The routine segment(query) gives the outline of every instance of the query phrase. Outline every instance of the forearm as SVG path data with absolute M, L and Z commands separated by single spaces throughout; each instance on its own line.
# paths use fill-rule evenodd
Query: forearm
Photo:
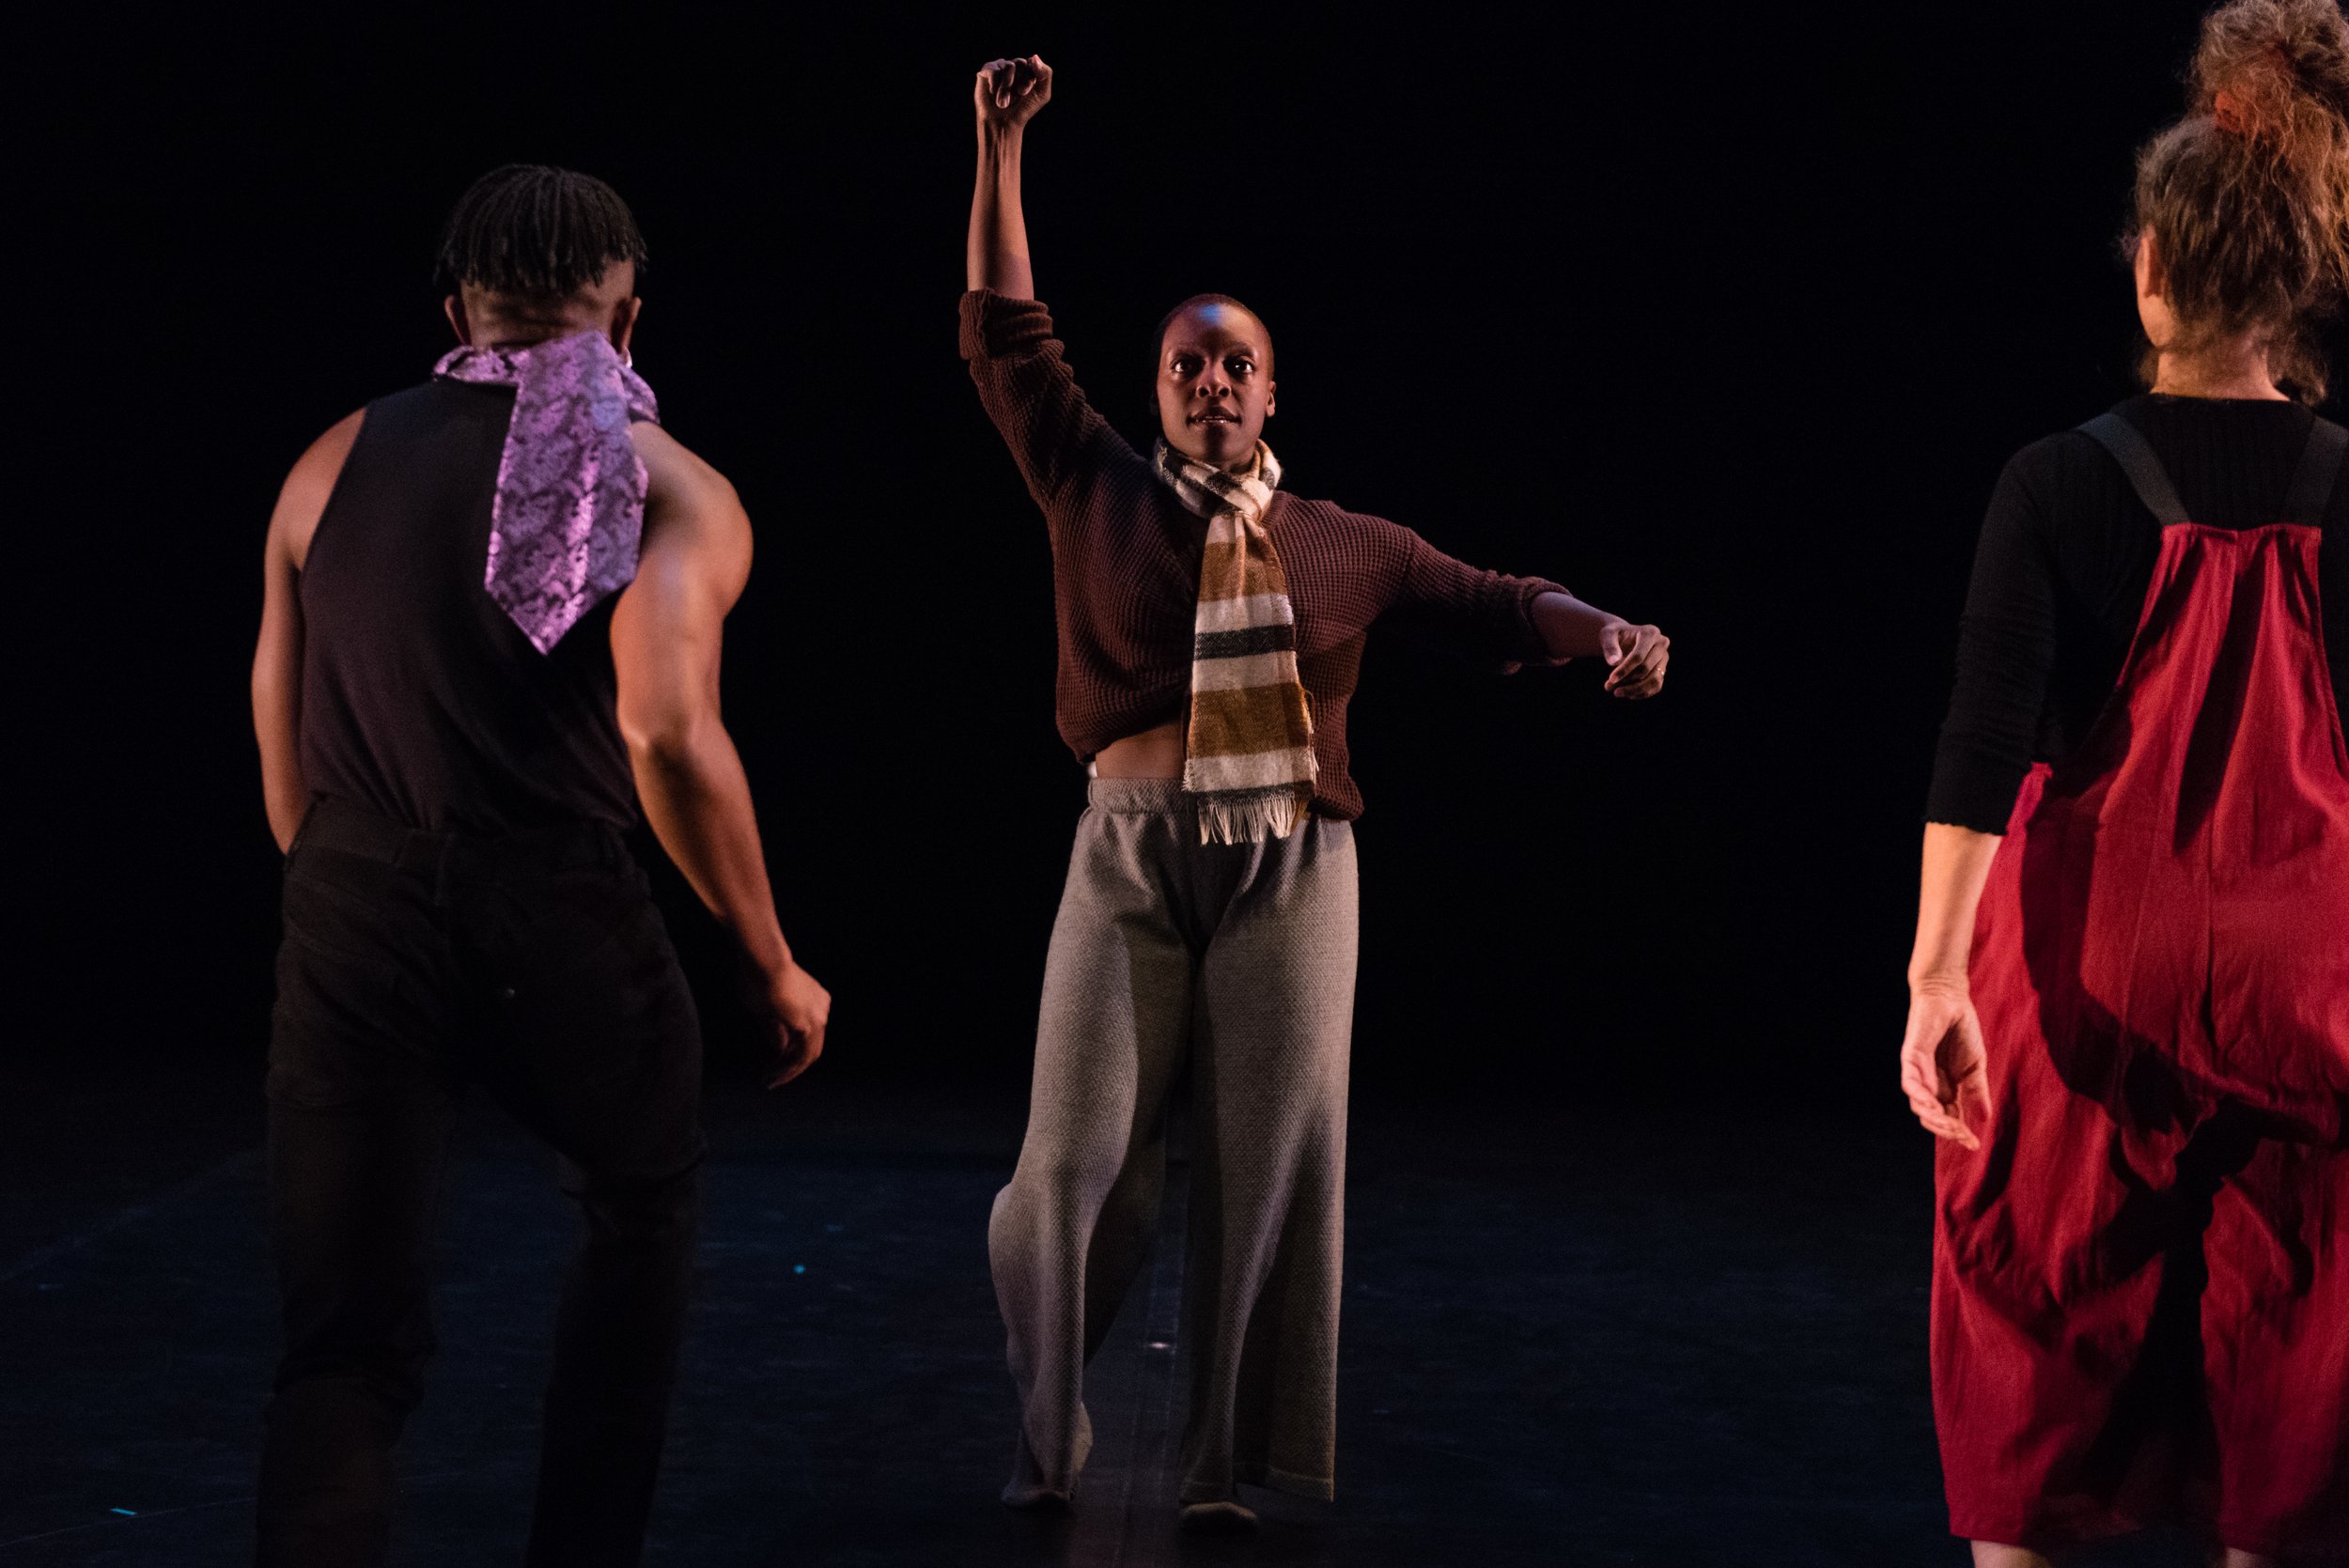
M 1552 659 L 1563 660 L 1597 656 L 1602 650 L 1601 633 L 1608 626 L 1619 623 L 1622 618 L 1590 605 L 1565 593 L 1545 592 L 1534 598 L 1530 611 L 1536 629 Z
M 273 837 L 282 854 L 289 850 L 310 801 L 299 750 L 300 667 L 275 638 L 266 637 L 257 656 L 251 680 L 254 728 L 258 749 L 265 812 Z
M 1978 905 L 2001 837 L 1938 822 L 1927 824 L 1923 840 L 1918 926 L 1907 976 L 1912 988 L 1965 987 Z
M 631 746 L 631 759 L 640 799 L 655 834 L 702 902 L 735 937 L 757 970 L 771 978 L 789 967 L 792 957 L 777 921 L 747 780 L 732 739 L 713 718 L 676 737 Z
M 990 290 L 1008 299 L 1034 299 L 1034 291 L 1021 198 L 1022 129 L 981 123 L 978 134 L 977 166 L 967 245 L 967 288 Z
M 288 852 L 309 804 L 309 793 L 300 762 L 297 734 L 287 705 L 276 693 L 266 693 L 257 686 L 255 700 L 257 738 L 259 748 L 265 811 L 273 839 L 282 853 Z

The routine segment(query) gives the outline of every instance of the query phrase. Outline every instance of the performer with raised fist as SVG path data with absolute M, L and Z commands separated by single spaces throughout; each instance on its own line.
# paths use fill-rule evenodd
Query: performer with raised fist
M 1294 494 L 1262 433 L 1276 408 L 1275 346 L 1264 321 L 1233 298 L 1202 293 L 1169 313 L 1154 344 L 1159 437 L 1147 456 L 1128 447 L 1079 390 L 1033 284 L 1021 200 L 1021 140 L 1052 89 L 1052 70 L 1035 56 L 989 62 L 972 85 L 979 149 L 959 335 L 974 382 L 1046 520 L 1054 560 L 1060 734 L 1093 774 L 1047 963 L 1028 1127 L 1015 1176 L 994 1203 L 989 1247 L 1021 1414 L 1009 1501 L 1017 1506 L 1066 1506 L 1091 1443 L 1081 1377 L 1145 1251 L 1161 1193 L 1169 1096 L 1187 1076 L 1195 1124 L 1183 1336 L 1191 1371 L 1180 1498 L 1187 1524 L 1245 1524 L 1236 1482 L 1331 1496 L 1347 1068 L 1357 943 L 1354 820 L 1362 803 L 1347 768 L 1346 720 L 1367 633 L 1392 611 L 1501 669 L 1596 657 L 1616 697 L 1646 699 L 1662 689 L 1669 648 L 1663 634 L 1586 605 L 1551 582 L 1470 568 L 1393 522 Z

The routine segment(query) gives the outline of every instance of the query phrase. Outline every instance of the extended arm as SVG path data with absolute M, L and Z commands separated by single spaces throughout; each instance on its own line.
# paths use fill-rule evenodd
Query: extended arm
M 1138 469 L 1142 463 L 1091 405 L 1075 380 L 1044 306 L 1034 299 L 1020 198 L 1020 146 L 1025 123 L 1051 96 L 1051 70 L 1033 55 L 1027 60 L 996 60 L 979 71 L 972 88 L 978 132 L 978 173 L 973 195 L 967 256 L 968 290 L 960 303 L 960 348 L 982 400 L 1051 527 L 1075 511 L 1071 489 L 1091 487 L 1116 465 Z
M 1539 594 L 1531 607 L 1532 616 L 1554 660 L 1598 655 L 1610 666 L 1603 690 L 1619 698 L 1646 699 L 1661 691 L 1669 658 L 1670 640 L 1654 625 L 1635 625 L 1560 591 Z
M 1025 123 L 1050 99 L 1052 71 L 1035 55 L 1022 60 L 994 60 L 978 71 L 972 91 L 978 132 L 977 167 L 967 243 L 967 288 L 988 289 L 1006 298 L 1027 300 L 1035 298 L 1021 198 L 1021 155 Z
M 733 934 L 756 973 L 779 1032 L 777 1085 L 796 1076 L 821 1053 L 830 997 L 794 960 L 775 915 L 757 825 L 740 759 L 721 718 L 719 693 L 723 623 L 747 581 L 751 556 L 751 528 L 730 484 L 655 427 L 639 425 L 633 432 L 650 479 L 639 573 L 614 608 L 611 634 L 617 681 L 618 717 L 647 819 L 665 849 L 710 912 Z
M 304 632 L 299 593 L 300 572 L 319 519 L 361 426 L 363 414 L 353 413 L 333 427 L 307 450 L 288 475 L 273 510 L 264 550 L 264 610 L 251 677 L 251 695 L 268 824 L 281 852 L 288 851 L 310 801 L 300 760 L 299 737 Z
M 1528 660 L 1562 661 L 1596 655 L 1610 666 L 1605 689 L 1617 697 L 1636 699 L 1655 696 L 1662 688 L 1671 642 L 1655 626 L 1637 626 L 1575 598 L 1558 584 L 1539 578 L 1515 578 L 1471 567 L 1436 549 L 1413 531 L 1382 519 L 1356 520 L 1397 555 L 1390 606 L 1429 627 L 1463 651 L 1499 657 L 1510 670 Z

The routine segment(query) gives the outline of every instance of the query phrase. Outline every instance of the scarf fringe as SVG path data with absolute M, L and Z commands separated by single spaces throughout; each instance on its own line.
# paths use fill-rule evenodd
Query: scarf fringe
M 1209 548 L 1203 552 L 1191 675 L 1192 711 L 1185 738 L 1190 757 L 1182 784 L 1198 810 L 1202 844 L 1242 844 L 1292 835 L 1310 811 L 1317 762 L 1313 747 L 1310 696 L 1304 691 L 1295 652 L 1295 613 L 1266 520 L 1283 474 L 1268 447 L 1258 442 L 1254 461 L 1245 474 L 1221 472 L 1179 455 L 1161 439 L 1153 449 L 1153 469 L 1186 508 L 1207 520 Z M 1202 693 L 1212 691 L 1219 715 L 1214 734 L 1235 751 L 1218 751 L 1212 758 L 1232 787 L 1201 787 Z M 1207 652 L 1233 633 L 1243 645 L 1259 633 L 1271 633 L 1274 646 Z
M 1267 837 L 1284 839 L 1292 835 L 1310 815 L 1311 787 L 1291 784 L 1267 789 L 1203 794 L 1195 797 L 1202 844 L 1237 845 L 1260 841 Z

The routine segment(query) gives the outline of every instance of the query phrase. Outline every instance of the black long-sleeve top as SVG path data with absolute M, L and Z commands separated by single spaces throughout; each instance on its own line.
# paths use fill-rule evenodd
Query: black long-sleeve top
M 2003 833 L 2023 779 L 2034 761 L 2060 762 L 2085 736 L 2118 679 L 2157 561 L 2159 526 L 2133 491 L 2118 463 L 2094 439 L 2074 429 L 2035 442 L 2009 460 L 1994 493 L 1982 532 L 1960 633 L 1955 686 L 1938 746 L 1927 808 L 1927 819 L 1986 832 Z M 2193 521 L 2217 528 L 2244 529 L 2277 522 L 2314 416 L 2299 403 L 2144 395 L 2124 401 L 2115 410 L 2147 437 Z M 2349 478 L 2334 493 L 2324 520 L 2318 577 L 2332 681 L 2341 710 L 2349 713 Z

